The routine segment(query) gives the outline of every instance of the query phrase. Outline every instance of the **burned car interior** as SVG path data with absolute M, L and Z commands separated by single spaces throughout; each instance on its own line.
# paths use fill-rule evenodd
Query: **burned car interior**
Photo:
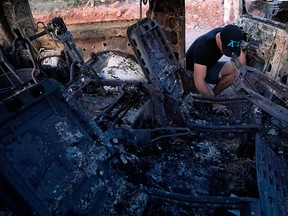
M 3 0 L 0 5 L 0 59 L 0 215 L 175 215 L 264 215 L 288 215 L 287 167 L 288 163 L 288 88 L 287 84 L 288 70 L 288 34 L 287 30 L 288 4 L 284 1 L 247 0 L 240 2 L 241 13 L 239 23 L 246 35 L 247 65 L 241 65 L 235 55 L 230 59 L 236 70 L 237 76 L 231 88 L 227 93 L 215 98 L 204 97 L 194 93 L 195 87 L 190 73 L 185 68 L 185 0 L 139 0 L 140 19 L 111 21 L 67 25 L 62 17 L 56 17 L 47 22 L 34 22 L 28 0 Z M 217 113 L 211 108 L 214 103 L 225 104 L 233 113 L 229 116 Z M 150 7 L 146 14 L 142 14 L 143 5 Z

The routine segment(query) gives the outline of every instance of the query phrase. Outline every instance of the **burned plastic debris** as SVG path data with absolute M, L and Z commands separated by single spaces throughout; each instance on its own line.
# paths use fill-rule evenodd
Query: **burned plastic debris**
M 238 61 L 236 56 L 234 56 L 231 61 L 235 68 L 236 72 L 236 79 L 233 84 L 237 93 L 240 95 L 242 95 L 263 110 L 287 125 L 288 123 L 288 112 L 287 108 L 288 92 L 288 86 L 282 83 L 277 82 L 264 74 L 260 71 L 254 68 L 244 65 L 245 66 L 240 65 Z
M 287 179 L 286 166 L 283 158 L 277 156 L 274 151 L 270 148 L 258 133 L 256 136 L 256 157 L 257 175 L 257 179 L 261 204 L 263 215 L 288 215 L 287 206 Z
M 55 80 L 45 79 L 44 81 L 2 101 L 1 108 L 1 181 L 10 183 L 14 190 L 1 189 L 5 191 L 2 198 L 9 197 L 16 198 L 6 205 L 17 203 L 17 197 L 22 197 L 27 212 L 20 207 L 12 210 L 17 214 L 30 214 L 34 211 L 38 215 L 65 215 L 102 214 L 105 208 L 108 215 L 111 207 L 101 205 L 111 205 L 111 189 L 116 194 L 118 189 L 124 186 L 120 176 L 107 167 L 110 155 L 104 145 L 106 145 L 100 130 L 86 117 L 75 99 L 67 94 L 66 90 Z M 97 202 L 100 198 L 103 202 Z
M 183 92 L 183 89 L 180 81 L 175 72 L 180 69 L 180 66 L 167 40 L 165 35 L 160 26 L 156 20 L 149 20 L 146 18 L 128 28 L 127 33 L 128 38 L 134 49 L 135 54 L 142 69 L 147 78 L 152 84 L 156 86 L 161 87 L 162 91 L 176 100 L 180 98 Z

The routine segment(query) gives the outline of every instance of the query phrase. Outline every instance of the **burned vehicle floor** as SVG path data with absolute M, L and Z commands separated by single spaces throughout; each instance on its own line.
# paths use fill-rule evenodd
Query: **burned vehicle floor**
M 87 62 L 77 49 L 72 36 L 62 19 L 58 17 L 49 22 L 46 30 L 28 38 L 18 38 L 10 45 L 1 49 L 0 154 L 1 207 L 10 209 L 15 215 L 204 215 L 229 215 L 233 214 L 250 215 L 259 215 L 264 212 L 277 212 L 277 216 L 286 214 L 287 183 L 285 166 L 288 160 L 286 153 L 287 141 L 286 119 L 278 115 L 271 117 L 271 112 L 267 108 L 268 102 L 246 86 L 240 80 L 235 84 L 237 91 L 233 97 L 207 98 L 190 94 L 191 75 L 179 65 L 170 45 L 158 22 L 153 19 L 144 19 L 130 26 L 127 30 L 127 35 L 136 57 L 116 51 L 93 53 Z M 45 49 L 40 60 L 35 58 L 31 42 L 49 32 L 62 44 L 64 51 L 59 53 Z M 230 108 L 233 115 L 227 116 L 215 112 L 210 106 L 214 103 L 224 104 Z M 246 68 L 236 67 L 245 79 L 246 74 L 257 72 Z M 253 98 L 259 99 L 256 104 Z M 260 110 L 263 106 L 267 111 Z
M 26 201 L 39 215 L 45 215 L 49 212 L 66 215 L 101 214 L 116 214 L 121 213 L 137 214 L 141 211 L 148 214 L 155 212 L 179 214 L 195 212 L 199 215 L 213 215 L 215 211 L 199 205 L 196 209 L 185 203 L 169 205 L 162 200 L 154 203 L 150 199 L 147 191 L 154 189 L 193 196 L 223 195 L 228 196 L 232 193 L 240 196 L 244 194 L 257 196 L 257 191 L 252 192 L 252 188 L 257 188 L 255 178 L 255 161 L 247 157 L 237 158 L 237 150 L 240 144 L 239 136 L 231 134 L 226 137 L 211 134 L 209 138 L 196 135 L 189 135 L 182 138 L 166 138 L 151 144 L 135 145 L 127 146 L 120 142 L 112 148 L 117 148 L 119 152 L 112 154 L 111 146 L 106 145 L 109 141 L 97 126 L 92 124 L 74 98 L 65 93 L 55 81 L 46 80 L 40 84 L 19 93 L 1 106 L 1 113 L 7 113 L 0 119 L 7 124 L 1 125 L 1 142 L 6 143 L 1 149 L 1 164 L 3 175 L 2 181 L 7 178 Z M 13 118 L 16 114 L 11 112 L 18 108 L 18 118 Z

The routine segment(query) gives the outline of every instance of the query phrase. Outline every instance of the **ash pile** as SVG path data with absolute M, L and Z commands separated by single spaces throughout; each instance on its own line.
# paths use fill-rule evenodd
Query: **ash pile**
M 212 215 L 287 215 L 287 183 L 286 179 L 287 143 L 286 119 L 276 117 L 262 109 L 263 104 L 253 103 L 253 98 L 235 94 L 212 99 L 191 94 L 193 86 L 189 73 L 179 65 L 164 34 L 156 20 L 144 20 L 128 28 L 127 34 L 135 52 L 136 57 L 113 51 L 91 54 L 91 59 L 85 61 L 74 44 L 72 36 L 61 18 L 54 18 L 49 24 L 49 31 L 63 43 L 64 51 L 59 53 L 48 50 L 43 51 L 41 58 L 36 58 L 30 41 L 42 35 L 35 35 L 28 40 L 20 37 L 9 47 L 1 48 L 1 90 L 0 117 L 1 209 L 11 211 L 11 215 Z M 213 103 L 226 104 L 232 111 L 232 116 L 227 116 L 214 112 L 211 108 Z

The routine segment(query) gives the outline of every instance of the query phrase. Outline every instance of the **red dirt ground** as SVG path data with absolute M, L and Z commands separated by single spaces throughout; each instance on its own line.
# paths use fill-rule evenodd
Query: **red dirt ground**
M 136 18 L 140 18 L 140 7 L 138 2 L 135 2 L 128 4 L 118 2 L 118 1 L 108 6 L 104 5 L 100 5 L 93 7 L 83 5 L 78 7 L 58 10 L 57 9 L 52 12 L 46 12 L 39 10 L 34 10 L 33 13 L 36 22 L 41 21 L 46 23 L 54 17 L 59 16 L 63 18 L 66 24 L 80 23 L 89 22 L 109 20 L 127 19 Z M 186 29 L 210 29 L 219 26 L 223 26 L 223 6 L 220 0 L 186 0 Z M 145 17 L 148 5 L 143 6 L 143 16 Z

